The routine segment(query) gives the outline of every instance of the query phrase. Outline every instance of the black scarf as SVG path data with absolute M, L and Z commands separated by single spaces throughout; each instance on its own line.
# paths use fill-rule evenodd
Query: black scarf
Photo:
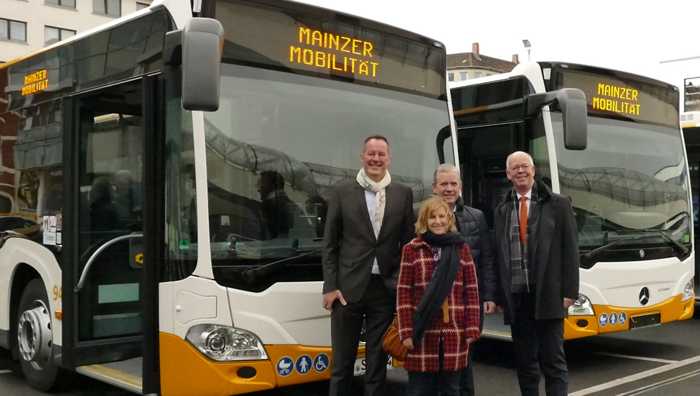
M 463 238 L 459 233 L 453 232 L 441 235 L 436 235 L 429 231 L 421 236 L 425 242 L 432 247 L 441 247 L 441 252 L 440 259 L 433 273 L 429 284 L 413 316 L 413 339 L 414 345 L 417 345 L 420 341 L 426 328 L 431 322 L 450 292 L 452 288 L 460 262 L 459 254 L 458 250 L 464 242 Z

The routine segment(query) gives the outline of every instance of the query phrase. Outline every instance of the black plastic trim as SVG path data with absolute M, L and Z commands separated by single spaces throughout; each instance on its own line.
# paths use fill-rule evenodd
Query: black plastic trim
M 163 116 L 165 103 L 160 98 L 164 98 L 164 85 L 160 77 L 147 77 L 143 83 L 145 152 L 150 155 L 145 156 L 144 196 L 149 198 L 144 201 L 144 224 L 145 262 L 142 280 L 143 338 L 143 394 L 160 394 L 159 350 L 158 289 L 160 268 L 162 268 L 163 258 L 165 185 L 164 187 L 165 173 L 164 161 L 165 153 L 164 120 Z

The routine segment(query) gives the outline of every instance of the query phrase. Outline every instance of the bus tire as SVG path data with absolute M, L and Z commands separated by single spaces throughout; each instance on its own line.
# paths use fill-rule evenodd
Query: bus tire
M 32 279 L 23 290 L 16 319 L 18 357 L 21 370 L 28 384 L 34 388 L 46 392 L 54 389 L 58 386 L 59 368 L 54 362 L 52 336 L 52 325 L 48 299 L 43 282 L 39 279 Z

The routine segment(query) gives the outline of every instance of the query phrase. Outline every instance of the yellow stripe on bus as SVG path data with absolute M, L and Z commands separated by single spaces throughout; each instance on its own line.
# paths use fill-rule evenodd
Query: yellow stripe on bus
M 266 344 L 265 348 L 269 359 L 261 361 L 217 362 L 207 358 L 186 341 L 170 333 L 160 332 L 160 353 L 161 391 L 164 396 L 220 396 L 241 394 L 281 387 L 330 379 L 332 356 L 330 347 L 315 347 L 291 344 L 275 345 Z M 358 358 L 364 357 L 364 348 L 362 345 L 358 351 Z M 241 377 L 241 373 L 251 378 Z
M 682 300 L 682 295 L 678 295 L 652 306 L 632 308 L 604 305 L 593 305 L 595 316 L 569 316 L 564 323 L 564 338 L 568 340 L 602 334 L 626 331 L 630 330 L 630 319 L 634 317 L 658 313 L 660 316 L 660 324 L 665 323 L 692 318 L 694 313 L 694 299 Z M 612 322 L 608 319 L 614 314 L 617 319 L 622 312 L 625 318 L 622 322 L 618 319 Z M 605 315 L 606 320 L 601 322 L 601 315 Z

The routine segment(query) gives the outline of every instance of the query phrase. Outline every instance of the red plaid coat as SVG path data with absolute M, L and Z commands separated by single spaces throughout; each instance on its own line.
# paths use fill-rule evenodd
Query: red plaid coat
M 443 370 L 456 371 L 466 366 L 469 349 L 469 341 L 479 338 L 480 306 L 475 266 L 468 247 L 465 243 L 460 251 L 460 268 L 457 273 L 451 292 L 448 296 L 449 318 L 448 323 L 443 323 L 442 308 L 424 333 L 422 340 L 408 354 L 404 366 L 407 371 L 434 372 L 439 370 L 438 350 L 440 337 L 443 337 L 443 349 L 444 353 Z M 399 335 L 402 341 L 413 336 L 413 314 L 423 295 L 430 281 L 437 262 L 430 246 L 418 236 L 403 247 L 397 290 L 397 305 L 399 328 Z

